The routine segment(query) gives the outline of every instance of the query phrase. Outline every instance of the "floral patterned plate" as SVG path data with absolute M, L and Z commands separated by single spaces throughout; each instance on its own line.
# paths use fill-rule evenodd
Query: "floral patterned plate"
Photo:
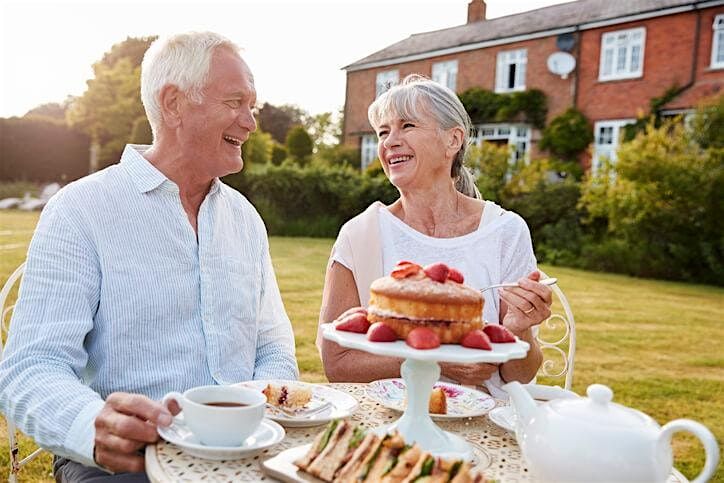
M 453 419 L 480 416 L 485 414 L 496 406 L 495 400 L 489 395 L 481 391 L 472 388 L 445 382 L 437 382 L 433 386 L 442 388 L 446 395 L 447 403 L 447 414 L 430 414 L 433 419 Z M 399 411 L 404 411 L 406 403 L 406 387 L 403 379 L 398 378 L 373 381 L 366 387 L 366 392 L 369 397 L 387 408 Z

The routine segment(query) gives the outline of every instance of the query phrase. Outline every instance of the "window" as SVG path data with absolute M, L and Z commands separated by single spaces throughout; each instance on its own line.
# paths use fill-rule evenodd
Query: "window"
M 594 131 L 595 135 L 592 165 L 593 170 L 596 171 L 601 165 L 605 157 L 612 161 L 616 161 L 616 151 L 622 137 L 621 133 L 624 126 L 635 122 L 634 118 L 622 120 L 600 121 L 595 123 Z
M 386 71 L 377 73 L 376 82 L 376 98 L 385 92 L 391 87 L 395 85 L 399 82 L 399 74 L 398 70 L 393 70 L 391 71 Z
M 606 33 L 602 35 L 599 75 L 601 81 L 641 77 L 643 73 L 645 34 L 645 28 L 637 28 Z
M 361 169 L 364 170 L 368 166 L 376 159 L 377 155 L 378 140 L 376 135 L 364 135 L 361 139 Z
M 496 81 L 495 92 L 508 92 L 525 90 L 525 83 L 527 56 L 527 49 L 521 49 L 517 50 L 499 52 L 497 56 Z
M 724 68 L 724 15 L 717 15 L 714 20 L 713 27 L 713 35 L 712 46 L 711 65 L 712 68 Z
M 528 126 L 521 124 L 517 125 L 503 124 L 488 124 L 475 126 L 474 131 L 475 135 L 473 140 L 476 145 L 480 146 L 483 141 L 489 142 L 498 145 L 507 145 L 511 147 L 511 152 L 510 163 L 513 164 L 522 160 L 527 162 L 530 154 L 531 131 Z
M 439 62 L 432 65 L 432 80 L 446 86 L 455 92 L 456 88 L 456 82 L 458 67 L 458 60 L 451 61 Z

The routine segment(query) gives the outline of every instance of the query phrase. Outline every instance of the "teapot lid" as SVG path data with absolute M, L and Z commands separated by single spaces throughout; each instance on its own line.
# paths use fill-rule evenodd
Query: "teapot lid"
M 653 424 L 657 426 L 653 419 L 641 412 L 612 402 L 613 392 L 609 387 L 599 384 L 591 384 L 586 391 L 589 398 L 553 400 L 555 410 L 568 419 L 575 419 L 585 421 L 591 424 L 630 428 Z

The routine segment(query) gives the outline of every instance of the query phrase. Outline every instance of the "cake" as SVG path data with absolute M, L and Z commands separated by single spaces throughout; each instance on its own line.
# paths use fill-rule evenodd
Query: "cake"
M 310 402 L 312 395 L 311 390 L 307 388 L 295 385 L 284 385 L 268 384 L 262 392 L 267 397 L 267 403 L 275 406 L 293 409 L 297 409 L 302 408 Z
M 483 327 L 482 314 L 484 300 L 480 292 L 465 285 L 463 277 L 460 272 L 441 263 L 437 263 L 423 267 L 411 262 L 400 262 L 388 276 L 377 279 L 371 284 L 369 305 L 367 309 L 369 322 L 382 322 L 391 328 L 397 335 L 398 339 L 405 339 L 412 330 L 419 327 L 427 327 L 437 334 L 441 343 L 459 343 L 463 336 L 469 332 Z
M 446 395 L 444 391 L 441 387 L 435 387 L 432 391 L 430 396 L 429 403 L 429 413 L 434 414 L 438 414 L 442 415 L 447 414 L 447 400 Z

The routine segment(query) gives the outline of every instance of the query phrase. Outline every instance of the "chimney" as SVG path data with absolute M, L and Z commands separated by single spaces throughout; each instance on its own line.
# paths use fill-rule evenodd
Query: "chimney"
M 481 21 L 486 19 L 486 7 L 485 0 L 471 0 L 468 6 L 468 12 L 467 23 L 469 24 L 474 22 Z

